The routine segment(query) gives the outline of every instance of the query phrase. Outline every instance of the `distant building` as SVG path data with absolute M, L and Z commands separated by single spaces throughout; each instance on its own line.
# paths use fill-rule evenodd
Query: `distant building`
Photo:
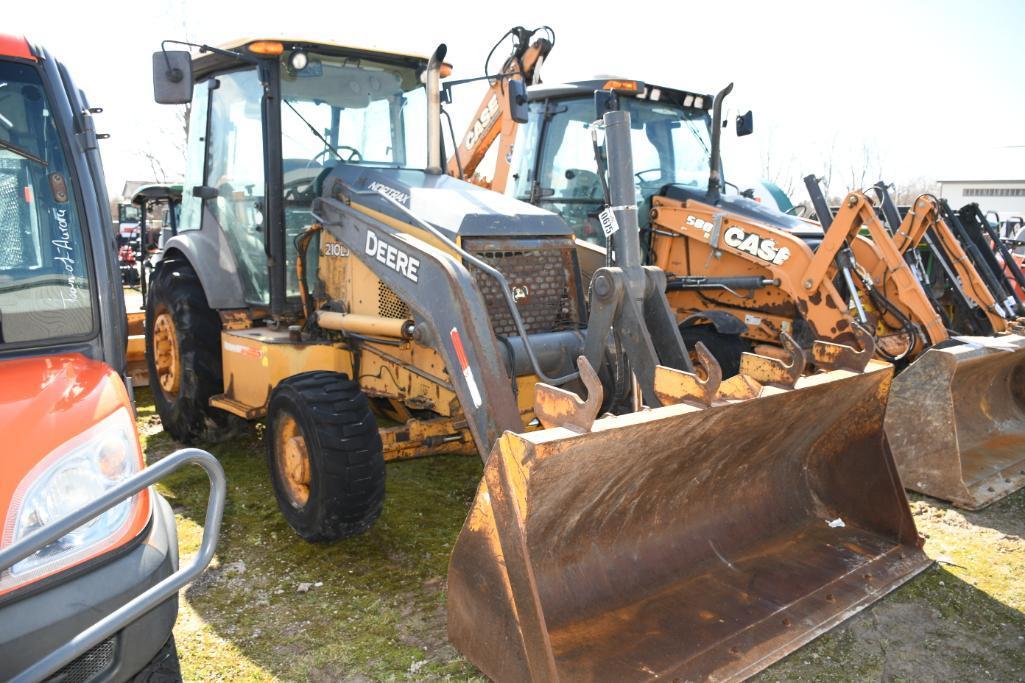
M 1017 217 L 1025 217 L 1025 146 L 1002 147 L 990 154 L 981 155 L 979 166 L 958 175 L 951 174 L 948 179 L 938 181 L 940 197 L 946 199 L 954 209 L 973 202 L 978 203 L 984 212 L 996 211 L 1004 221 Z

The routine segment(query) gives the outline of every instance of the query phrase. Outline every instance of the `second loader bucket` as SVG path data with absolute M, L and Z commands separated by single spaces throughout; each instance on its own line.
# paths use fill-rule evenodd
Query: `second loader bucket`
M 946 345 L 931 348 L 904 370 L 893 382 L 885 423 L 888 438 L 905 486 L 909 489 L 951 502 L 960 507 L 973 510 L 984 507 L 1025 485 L 1025 336 L 1008 335 L 997 337 L 958 337 Z
M 892 369 L 874 361 L 864 373 L 837 371 L 800 379 L 793 390 L 763 387 L 759 397 L 744 401 L 717 401 L 704 408 L 683 403 L 597 420 L 584 434 L 562 427 L 521 434 L 506 432 L 493 448 L 473 505 L 454 548 L 448 575 L 449 635 L 454 644 L 489 677 L 499 681 L 658 680 L 737 680 L 752 675 L 875 601 L 929 565 L 883 433 L 883 416 Z

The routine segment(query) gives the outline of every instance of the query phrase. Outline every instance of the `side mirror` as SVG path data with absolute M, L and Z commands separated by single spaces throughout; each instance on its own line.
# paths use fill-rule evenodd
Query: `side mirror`
M 511 79 L 507 82 L 508 90 L 508 105 L 510 116 L 515 123 L 522 124 L 528 123 L 528 102 L 526 86 L 522 80 L 516 79 Z
M 191 54 L 187 51 L 159 51 L 154 53 L 152 58 L 154 99 L 157 104 L 187 104 L 191 102 L 193 89 Z
M 736 134 L 738 138 L 753 133 L 753 113 L 750 111 L 736 117 Z

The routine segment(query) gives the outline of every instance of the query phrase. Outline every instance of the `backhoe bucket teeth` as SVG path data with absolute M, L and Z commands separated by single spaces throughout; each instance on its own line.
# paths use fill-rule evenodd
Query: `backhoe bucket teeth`
M 448 611 L 450 640 L 486 675 L 498 681 L 659 680 L 736 680 L 752 675 L 868 605 L 929 566 L 883 433 L 883 417 L 892 368 L 873 361 L 863 374 L 837 371 L 802 378 L 792 390 L 768 385 L 752 400 L 720 400 L 705 408 L 692 401 L 596 420 L 586 434 L 560 427 L 519 434 L 506 432 L 491 451 L 474 503 L 453 550 L 448 575 Z
M 959 507 L 974 510 L 988 505 L 1025 485 L 1025 336 L 1008 335 L 999 337 L 957 337 L 949 346 L 929 349 L 893 381 L 885 424 L 889 442 L 906 488 L 951 502 Z

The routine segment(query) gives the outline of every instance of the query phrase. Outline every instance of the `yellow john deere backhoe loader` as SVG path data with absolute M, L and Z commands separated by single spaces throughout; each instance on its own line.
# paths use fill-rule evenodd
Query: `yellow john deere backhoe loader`
M 849 193 L 824 232 L 821 225 L 783 214 L 741 195 L 724 195 L 719 145 L 722 100 L 730 88 L 714 97 L 621 78 L 602 79 L 529 88 L 527 124 L 519 128 L 508 110 L 495 113 L 492 124 L 508 136 L 518 133 L 512 154 L 498 155 L 493 181 L 475 177 L 475 182 L 560 213 L 575 230 L 584 273 L 602 264 L 604 244 L 600 213 L 607 203 L 594 150 L 595 91 L 607 91 L 602 101 L 632 113 L 635 173 L 635 188 L 647 261 L 667 272 L 667 295 L 687 343 L 705 342 L 727 376 L 739 370 L 740 353 L 752 350 L 787 362 L 791 354 L 784 340 L 788 334 L 810 353 L 815 367 L 859 370 L 874 353 L 898 367 L 886 425 L 905 486 L 971 508 L 979 508 L 1025 485 L 1025 400 L 1018 388 L 1025 363 L 1025 339 L 1013 333 L 1001 307 L 941 219 L 930 223 L 940 246 L 946 247 L 953 291 L 964 300 L 953 331 L 970 337 L 951 339 L 950 293 L 940 302 L 925 288 L 904 258 L 920 240 L 896 243 L 876 214 L 874 198 L 861 192 Z M 459 154 L 469 163 L 449 163 L 450 174 L 477 174 L 488 131 L 481 132 L 473 148 L 466 137 Z M 738 117 L 738 135 L 751 132 L 751 113 Z M 516 75 L 516 62 L 510 59 L 503 74 L 510 80 Z M 840 346 L 812 345 L 814 340 L 829 340 Z M 922 197 L 916 205 L 922 209 L 930 202 Z
M 928 565 L 881 428 L 891 366 L 800 376 L 803 365 L 745 354 L 738 375 L 726 381 L 705 347 L 696 347 L 702 370 L 694 370 L 664 295 L 664 272 L 642 265 L 636 215 L 629 207 L 617 211 L 616 258 L 583 281 L 570 229 L 557 215 L 443 175 L 440 127 L 443 46 L 429 58 L 302 41 L 255 41 L 203 50 L 193 62 L 188 52 L 157 52 L 153 60 L 156 99 L 168 103 L 192 102 L 188 171 L 178 234 L 166 241 L 147 296 L 147 340 L 157 408 L 167 431 L 183 441 L 215 436 L 226 415 L 266 421 L 267 460 L 280 510 L 306 540 L 329 540 L 366 531 L 381 512 L 386 461 L 447 451 L 480 455 L 485 473 L 453 550 L 448 579 L 449 634 L 456 646 L 488 676 L 500 680 L 740 679 L 770 664 L 885 594 Z M 633 196 L 628 113 L 611 111 L 605 119 L 619 202 Z M 523 86 L 508 83 L 514 106 L 523 98 Z M 399 424 L 379 428 L 378 416 Z

